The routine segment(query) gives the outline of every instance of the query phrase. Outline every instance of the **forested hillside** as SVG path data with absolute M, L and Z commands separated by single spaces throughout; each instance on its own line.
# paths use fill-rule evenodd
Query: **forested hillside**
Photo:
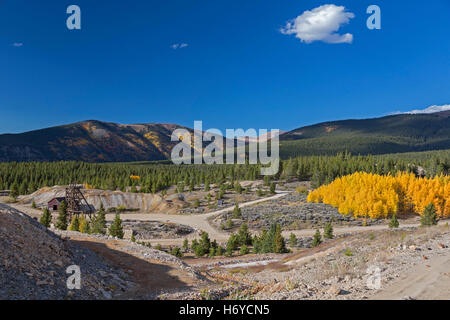
M 172 149 L 178 142 L 171 142 L 171 133 L 178 128 L 183 128 L 192 132 L 194 130 L 173 124 L 138 124 L 130 125 L 102 122 L 93 120 L 17 134 L 0 134 L 0 161 L 54 161 L 119 162 L 168 160 Z M 346 151 L 355 154 L 381 154 L 450 149 L 450 111 L 432 114 L 397 115 L 374 119 L 334 121 L 301 128 L 280 135 L 280 155 L 282 159 L 303 155 L 332 155 Z M 205 141 L 203 145 L 210 144 Z
M 311 180 L 314 187 L 331 182 L 336 178 L 357 172 L 366 172 L 384 175 L 389 173 L 408 172 L 425 175 L 430 177 L 443 174 L 448 175 L 450 170 L 450 150 L 407 154 L 399 154 L 376 156 L 354 156 L 348 153 L 343 153 L 333 156 L 312 156 L 293 158 L 282 162 L 278 174 L 272 177 L 264 177 L 260 175 L 260 165 L 180 165 L 153 163 L 149 162 L 96 164 L 81 162 L 44 162 L 0 163 L 0 189 L 11 189 L 16 194 L 28 194 L 44 186 L 65 185 L 72 183 L 85 184 L 94 188 L 110 190 L 124 190 L 128 187 L 140 186 L 140 192 L 150 192 L 154 193 L 175 185 L 187 190 L 195 186 L 212 183 L 216 184 L 231 183 L 232 186 L 235 181 L 263 179 L 267 182 L 272 179 L 279 179 L 286 181 L 293 179 L 306 181 Z M 131 189 L 137 193 L 137 188 Z
M 171 135 L 173 130 L 184 127 L 172 124 L 146 124 L 126 125 L 96 121 L 84 121 L 82 122 L 17 134 L 8 134 L 0 135 L 0 161 L 47 161 L 76 160 L 90 162 L 105 162 L 155 160 L 167 159 L 170 155 L 170 151 L 177 142 L 171 142 Z
M 280 136 L 281 143 L 280 154 L 283 159 L 300 155 L 332 155 L 342 151 L 348 151 L 354 154 L 381 154 L 450 149 L 450 111 L 431 114 L 404 114 L 372 119 L 336 121 L 318 124 L 293 130 Z

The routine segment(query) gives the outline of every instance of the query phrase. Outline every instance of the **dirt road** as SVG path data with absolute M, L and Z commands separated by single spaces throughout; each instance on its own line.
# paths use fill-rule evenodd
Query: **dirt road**
M 232 211 L 234 207 L 227 208 L 204 214 L 186 215 L 153 214 L 149 213 L 121 214 L 121 220 L 153 221 L 164 222 L 187 225 L 198 231 L 204 231 L 208 233 L 211 240 L 215 240 L 221 243 L 226 242 L 229 237 L 229 233 L 216 229 L 209 223 L 208 219 L 215 216 L 223 213 Z M 337 235 L 347 233 L 353 233 L 384 230 L 389 229 L 385 223 L 381 225 L 377 225 L 362 227 L 364 226 L 334 227 L 334 234 Z M 239 207 L 242 208 L 264 202 L 281 198 L 289 194 L 290 192 L 279 191 L 276 195 L 244 203 L 239 204 Z M 169 245 L 181 245 L 185 238 L 176 238 L 174 239 L 144 239 L 143 241 L 154 244 Z M 288 238 L 292 232 L 298 237 L 309 237 L 314 235 L 316 229 L 302 229 L 304 230 L 283 231 L 283 237 Z M 42 211 L 18 204 L 11 204 L 9 205 L 33 217 L 39 217 Z M 418 227 L 419 223 L 408 223 L 406 224 L 401 222 L 400 229 L 410 227 Z M 111 222 L 116 215 L 107 213 L 106 219 Z M 190 240 L 198 237 L 198 234 L 194 233 L 186 237 Z
M 416 266 L 401 278 L 395 281 L 371 298 L 374 300 L 393 300 L 406 299 L 429 300 L 446 300 L 450 299 L 450 255 L 448 251 L 446 254 L 441 256 L 435 257 L 429 260 L 424 260 L 424 262 Z
M 215 240 L 219 242 L 228 241 L 229 234 L 220 230 L 218 230 L 211 226 L 208 219 L 217 215 L 232 211 L 235 207 L 229 207 L 224 209 L 219 210 L 205 214 L 191 215 L 178 215 L 156 214 L 143 214 L 139 213 L 135 214 L 121 214 L 121 220 L 156 221 L 174 223 L 179 224 L 183 224 L 191 227 L 198 231 L 204 231 L 208 233 L 211 240 Z M 290 192 L 280 192 L 273 196 L 244 203 L 238 205 L 241 208 L 254 205 L 263 202 L 277 199 L 286 196 Z M 144 241 L 154 244 L 158 243 L 164 245 L 181 245 L 185 238 L 180 239 L 149 239 Z M 107 221 L 112 221 L 116 215 L 107 213 L 106 217 Z M 187 239 L 192 239 L 199 236 L 196 234 L 191 234 Z

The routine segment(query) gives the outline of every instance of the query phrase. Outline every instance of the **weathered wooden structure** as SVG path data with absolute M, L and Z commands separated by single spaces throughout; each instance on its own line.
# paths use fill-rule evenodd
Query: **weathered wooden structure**
M 87 214 L 91 218 L 91 214 L 95 212 L 95 209 L 88 203 L 83 194 L 81 190 L 83 186 L 71 184 L 66 188 L 66 195 L 65 200 L 67 204 L 67 212 L 70 220 L 73 215 Z
M 58 211 L 62 202 L 66 200 L 66 198 L 64 197 L 58 197 L 51 199 L 48 203 L 48 209 L 51 211 Z

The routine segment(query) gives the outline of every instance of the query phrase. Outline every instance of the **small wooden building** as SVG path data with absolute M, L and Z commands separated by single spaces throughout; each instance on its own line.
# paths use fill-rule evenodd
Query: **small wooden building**
M 54 198 L 48 202 L 48 209 L 51 211 L 58 211 L 60 206 L 62 202 L 62 201 L 66 201 L 66 198 L 64 197 L 56 197 L 58 198 Z

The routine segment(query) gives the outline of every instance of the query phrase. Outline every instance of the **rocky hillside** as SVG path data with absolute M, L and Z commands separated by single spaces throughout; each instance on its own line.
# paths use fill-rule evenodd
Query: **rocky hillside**
M 172 130 L 183 127 L 172 124 L 146 124 L 126 125 L 97 121 L 93 120 L 39 130 L 18 134 L 6 134 L 0 135 L 0 161 L 42 161 L 75 160 L 90 162 L 108 162 L 164 160 L 168 158 L 171 149 L 178 142 L 171 142 Z
M 91 235 L 70 231 L 49 230 L 27 215 L 4 204 L 0 204 L 0 300 L 59 300 L 69 299 L 84 300 L 135 299 L 157 299 L 159 295 L 165 292 L 173 292 L 197 289 L 209 283 L 203 275 L 179 259 L 167 253 L 128 241 L 100 235 Z M 69 290 L 66 285 L 70 274 L 66 274 L 66 268 L 73 265 L 79 266 L 81 273 L 81 288 L 77 290 Z
M 123 207 L 127 209 L 139 209 L 140 212 L 151 212 L 172 214 L 176 212 L 187 204 L 184 200 L 182 195 L 176 194 L 164 197 L 164 198 L 157 194 L 137 193 L 114 191 L 109 191 L 93 189 L 86 189 L 83 193 L 88 203 L 93 206 L 98 210 L 102 202 L 105 209 Z M 19 202 L 23 204 L 30 204 L 34 201 L 38 207 L 45 207 L 50 200 L 57 197 L 65 197 L 65 186 L 55 186 L 53 187 L 45 187 L 29 195 L 19 197 Z
M 0 299 L 36 299 L 40 300 L 53 299 L 100 299 L 111 298 L 110 287 L 126 290 L 133 286 L 129 276 L 124 272 L 107 263 L 89 250 L 75 245 L 68 241 L 63 240 L 52 232 L 47 230 L 36 221 L 24 214 L 0 203 Z M 67 279 L 66 268 L 72 265 L 79 265 L 81 272 L 81 290 L 68 290 L 66 283 Z

